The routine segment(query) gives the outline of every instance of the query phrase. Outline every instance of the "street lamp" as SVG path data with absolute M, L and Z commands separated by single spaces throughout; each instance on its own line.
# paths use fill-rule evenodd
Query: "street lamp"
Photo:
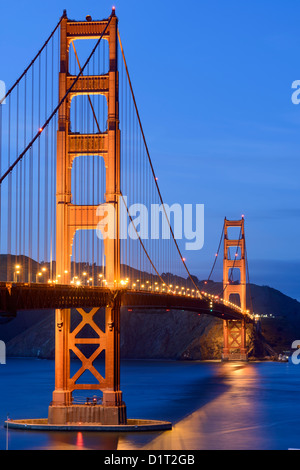
M 36 275 L 36 283 L 40 282 L 41 278 L 44 276 L 47 271 L 47 269 L 48 268 L 45 267 L 41 268 L 41 272 L 40 270 Z
M 15 267 L 14 276 L 14 282 L 18 282 L 18 276 L 20 273 L 21 267 L 20 265 L 16 265 Z

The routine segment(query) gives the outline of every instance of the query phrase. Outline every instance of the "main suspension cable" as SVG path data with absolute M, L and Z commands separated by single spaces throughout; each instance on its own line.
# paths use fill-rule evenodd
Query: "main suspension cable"
M 66 10 L 64 10 L 64 12 L 58 23 L 50 35 L 36 55 L 33 60 L 32 60 L 28 66 L 16 81 L 13 86 L 9 89 L 5 96 L 0 100 L 0 105 L 2 104 L 27 73 L 34 64 L 40 55 L 48 44 L 51 39 L 52 38 L 59 27 L 61 23 L 62 19 L 66 17 Z
M 153 176 L 156 187 L 163 209 L 172 237 L 181 260 L 188 275 L 194 286 L 202 298 L 199 287 L 196 284 L 193 278 L 188 269 L 177 242 L 166 211 L 165 207 L 160 190 L 158 184 L 157 179 L 151 159 L 150 154 L 146 140 L 138 109 L 131 81 L 123 47 L 121 40 L 119 29 L 118 30 L 118 38 L 125 67 L 126 72 L 136 113 L 141 132 L 147 155 L 150 166 Z
M 120 192 L 121 198 L 122 196 L 123 204 L 125 205 L 128 216 L 132 224 L 136 234 L 142 247 L 142 248 L 154 270 L 159 278 L 162 282 L 164 284 L 166 283 L 157 270 L 150 256 L 147 251 L 145 246 L 138 232 L 131 215 L 122 192 Z
M 39 130 L 31 141 L 24 150 L 13 163 L 0 179 L 0 186 L 7 176 L 11 173 L 14 168 L 20 161 L 35 142 L 48 125 L 57 112 L 64 102 L 69 94 L 72 90 L 82 74 L 96 50 L 99 45 L 101 40 L 106 32 L 107 29 L 111 21 L 112 15 L 111 15 L 107 24 L 98 41 L 97 42 L 90 55 L 69 88 L 64 96 L 49 117 L 44 124 Z
M 207 283 L 209 281 L 211 277 L 215 267 L 219 254 L 219 253 L 221 246 L 223 238 L 224 232 L 225 223 L 224 222 L 219 244 L 218 249 L 216 253 L 214 262 L 211 270 L 209 275 L 207 279 Z
M 253 301 L 251 291 L 250 277 L 249 273 L 248 258 L 246 244 L 246 240 L 245 243 L 245 249 L 246 265 L 247 281 L 249 290 L 250 306 L 250 313 L 253 314 Z

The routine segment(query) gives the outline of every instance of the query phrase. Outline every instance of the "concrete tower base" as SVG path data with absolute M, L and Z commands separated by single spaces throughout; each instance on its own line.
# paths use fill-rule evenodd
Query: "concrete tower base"
M 31 431 L 64 431 L 64 432 L 68 431 L 72 432 L 76 431 L 93 432 L 135 432 L 164 431 L 172 429 L 172 423 L 164 421 L 148 420 L 128 419 L 127 424 L 113 425 L 91 424 L 74 424 L 56 425 L 50 424 L 47 419 L 27 419 L 25 420 L 10 420 L 5 422 L 5 428 L 12 429 L 17 429 Z
M 118 406 L 88 405 L 76 405 L 64 406 L 50 405 L 48 415 L 48 424 L 53 425 L 85 424 L 114 425 L 127 425 L 126 406 L 127 405 L 123 404 Z

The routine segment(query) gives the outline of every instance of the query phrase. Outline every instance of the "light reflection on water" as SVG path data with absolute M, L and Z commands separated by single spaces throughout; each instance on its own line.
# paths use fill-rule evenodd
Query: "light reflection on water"
M 159 450 L 234 449 L 284 449 L 300 447 L 299 402 L 300 368 L 291 364 L 267 363 L 231 364 L 188 362 L 145 361 L 124 361 L 122 365 L 122 389 L 130 418 L 158 419 L 173 421 L 173 430 L 160 433 L 97 433 L 75 432 L 74 433 L 9 431 L 9 449 L 88 449 L 125 450 L 136 449 Z M 54 385 L 54 361 L 39 361 L 31 359 L 8 359 L 7 366 L 0 366 L 0 419 L 3 424 L 7 414 L 16 419 L 46 417 Z M 0 449 L 4 449 L 6 439 L 5 430 L 2 426 L 0 430 Z

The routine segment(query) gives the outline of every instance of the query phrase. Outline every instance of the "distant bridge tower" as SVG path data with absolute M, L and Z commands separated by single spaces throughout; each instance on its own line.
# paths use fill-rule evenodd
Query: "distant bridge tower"
M 73 162 L 76 157 L 97 155 L 104 158 L 106 170 L 106 203 L 113 206 L 117 215 L 113 223 L 118 224 L 118 203 L 120 192 L 120 148 L 118 71 L 117 48 L 117 33 L 118 21 L 114 11 L 108 20 L 98 21 L 69 21 L 65 13 L 61 23 L 61 49 L 59 83 L 59 100 L 64 97 L 74 81 L 76 77 L 69 74 L 69 48 L 72 41 L 82 39 L 98 39 L 102 36 L 109 44 L 109 73 L 97 76 L 81 75 L 59 111 L 57 139 L 57 200 L 56 275 L 59 282 L 63 284 L 70 284 L 72 245 L 76 230 L 96 230 L 99 220 L 96 216 L 97 206 L 75 205 L 71 203 L 71 174 Z M 56 310 L 55 390 L 52 403 L 49 408 L 49 424 L 62 424 L 78 422 L 97 422 L 103 424 L 126 424 L 126 407 L 122 400 L 120 385 L 120 304 L 115 301 L 105 307 L 105 331 L 101 330 L 92 319 L 101 306 L 96 306 L 89 313 L 80 308 L 76 310 L 81 316 L 81 323 L 71 332 L 71 309 Z M 107 131 L 95 134 L 80 134 L 70 132 L 70 113 L 71 101 L 76 95 L 100 94 L 106 96 L 108 108 Z M 115 237 L 104 240 L 104 251 L 106 262 L 106 276 L 107 286 L 111 289 L 117 289 L 120 281 L 120 254 L 119 227 L 115 226 Z M 72 395 L 73 390 L 99 390 L 103 392 L 103 403 L 98 406 L 73 406 Z M 81 360 L 81 366 L 74 376 L 70 378 L 70 355 L 71 351 Z M 98 372 L 92 363 L 105 351 L 105 378 Z M 96 350 L 90 357 L 86 357 L 79 348 L 80 344 L 96 345 Z M 91 337 L 78 339 L 77 334 L 87 326 L 95 332 Z M 87 372 L 93 375 L 97 382 L 84 384 L 77 382 Z
M 223 272 L 223 299 L 230 302 L 230 296 L 235 294 L 239 296 L 241 309 L 246 312 L 246 257 L 245 242 L 244 217 L 240 220 L 234 221 L 230 221 L 225 218 L 224 225 L 224 249 Z M 247 360 L 246 329 L 246 320 L 225 320 L 223 323 L 224 339 L 223 360 Z M 235 227 L 240 228 L 240 235 L 239 239 L 228 239 L 228 228 Z M 238 269 L 240 273 L 240 283 L 231 283 L 230 278 L 233 269 Z M 230 252 L 230 248 L 235 248 L 235 256 L 231 260 Z

